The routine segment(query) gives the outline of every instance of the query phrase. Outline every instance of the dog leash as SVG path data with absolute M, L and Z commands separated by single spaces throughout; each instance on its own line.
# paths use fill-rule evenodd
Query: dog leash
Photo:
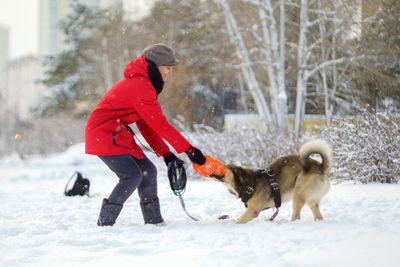
M 168 164 L 168 168 L 169 172 L 172 168 L 172 178 L 170 182 L 171 188 L 174 194 L 175 195 L 179 197 L 179 200 L 182 207 L 184 211 L 188 217 L 195 221 L 199 221 L 200 220 L 196 218 L 191 215 L 187 212 L 185 203 L 182 196 L 185 191 L 186 181 L 186 174 L 184 174 L 184 169 L 181 168 L 183 167 L 178 166 L 176 162 L 172 162 Z
M 182 207 L 184 211 L 187 215 L 190 218 L 195 221 L 199 221 L 200 220 L 192 216 L 187 212 L 185 203 L 182 196 L 185 191 L 185 185 L 182 188 L 183 180 L 187 177 L 183 178 L 183 172 L 176 164 L 172 165 L 171 162 L 168 166 L 168 169 L 173 168 L 175 169 L 173 177 L 173 181 L 171 183 L 171 187 L 174 194 L 179 197 L 179 200 Z M 132 133 L 137 141 L 141 144 L 143 148 L 152 153 L 156 154 L 155 152 L 144 145 L 136 135 L 135 133 L 129 125 L 127 125 L 128 130 Z M 176 170 L 178 170 L 178 175 L 176 175 Z M 186 184 L 186 181 L 183 183 Z
M 182 195 L 180 195 L 178 196 L 182 207 L 184 211 L 187 215 L 188 217 L 195 221 L 199 221 L 200 220 L 192 216 L 187 212 L 184 201 Z
M 187 212 L 185 203 L 182 196 L 185 191 L 185 187 L 184 185 L 182 189 L 182 181 L 187 177 L 183 178 L 183 177 L 181 168 L 180 168 L 174 164 L 173 167 L 171 162 L 168 166 L 168 171 L 171 167 L 175 169 L 173 177 L 173 181 L 171 183 L 171 187 L 174 194 L 179 197 L 179 200 L 182 207 L 184 211 L 188 217 L 195 221 L 199 221 L 200 220 L 196 218 L 191 215 Z M 136 135 L 135 133 L 129 125 L 127 125 L 128 130 L 132 133 L 137 141 L 141 144 L 143 148 L 152 153 L 156 154 L 154 151 L 144 145 Z M 220 219 L 225 219 L 229 217 L 226 215 L 224 215 L 219 218 Z M 176 175 L 176 170 L 178 170 L 178 175 Z M 185 183 L 186 185 L 186 180 Z
M 182 171 L 179 167 L 174 164 L 174 166 L 171 165 L 171 162 L 168 166 L 168 171 L 171 167 L 175 169 L 173 177 L 173 181 L 171 183 L 171 187 L 174 194 L 179 197 L 179 200 L 182 207 L 184 211 L 188 217 L 195 221 L 199 221 L 200 220 L 196 218 L 191 215 L 187 212 L 185 203 L 182 196 L 185 191 L 185 186 L 181 187 L 183 179 L 182 173 Z M 148 151 L 153 153 L 156 154 L 153 150 L 145 146 L 136 135 L 135 133 L 129 125 L 127 125 L 127 129 L 133 134 L 135 139 L 140 143 L 142 147 Z M 226 216 L 228 215 L 224 215 L 219 218 L 225 219 L 227 218 Z M 178 170 L 178 175 L 176 175 L 176 170 Z M 185 183 L 186 185 L 186 180 Z

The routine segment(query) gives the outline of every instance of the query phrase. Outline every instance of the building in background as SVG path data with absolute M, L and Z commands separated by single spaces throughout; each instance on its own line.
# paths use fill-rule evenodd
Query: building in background
M 59 21 L 67 15 L 71 11 L 72 7 L 78 3 L 84 4 L 92 8 L 106 9 L 121 8 L 125 10 L 128 19 L 133 19 L 131 20 L 139 19 L 148 14 L 151 7 L 154 2 L 154 0 L 89 0 L 40 0 L 39 3 L 39 55 L 41 56 L 52 55 L 62 51 L 65 47 L 64 41 L 65 37 L 63 33 L 59 30 Z
M 59 22 L 71 11 L 72 7 L 78 3 L 85 4 L 94 9 L 99 8 L 104 9 L 123 8 L 126 12 L 128 19 L 139 19 L 148 14 L 154 0 L 47 0 L 39 0 L 39 9 L 38 24 L 39 30 L 38 43 L 38 50 L 36 55 L 28 55 L 15 59 L 9 62 L 9 32 L 8 28 L 0 25 L 0 118 L 8 117 L 8 123 L 14 122 L 15 123 L 33 118 L 31 111 L 37 106 L 45 95 L 47 90 L 44 86 L 37 83 L 37 81 L 43 78 L 43 69 L 42 64 L 44 56 L 54 55 L 66 48 L 64 43 L 65 37 L 63 33 L 59 28 Z
M 18 143 L 21 139 L 23 133 L 17 128 L 29 125 L 34 118 L 33 110 L 40 104 L 49 89 L 37 82 L 43 78 L 43 70 L 42 64 L 44 56 L 54 55 L 63 51 L 66 47 L 64 43 L 65 38 L 63 33 L 59 29 L 59 23 L 71 10 L 74 5 L 78 3 L 82 3 L 92 8 L 97 9 L 97 8 L 113 10 L 113 8 L 123 8 L 126 12 L 127 19 L 137 20 L 148 14 L 152 5 L 155 0 L 46 0 L 38 0 L 38 10 L 39 14 L 37 24 L 38 30 L 38 49 L 34 55 L 27 55 L 16 58 L 10 59 L 10 31 L 8 27 L 0 25 L 0 154 L 13 150 L 13 143 Z
M 56 54 L 61 51 L 65 48 L 64 41 L 64 34 L 59 29 L 59 24 L 60 20 L 66 16 L 70 11 L 72 6 L 76 4 L 79 1 L 73 0 L 39 0 L 39 39 L 38 37 L 39 45 L 39 56 L 45 56 L 52 55 Z M 85 0 L 79 2 L 87 5 L 94 8 L 99 8 L 100 6 L 101 0 Z
M 7 117 L 7 123 L 25 121 L 33 118 L 32 110 L 38 105 L 45 95 L 47 89 L 42 85 L 36 82 L 43 78 L 43 72 L 42 61 L 45 56 L 54 55 L 66 48 L 64 43 L 65 37 L 63 33 L 59 28 L 59 23 L 71 10 L 76 3 L 81 3 L 95 9 L 98 8 L 124 8 L 128 16 L 134 18 L 139 18 L 144 16 L 154 0 L 134 0 L 136 1 L 119 0 L 39 0 L 39 19 L 38 24 L 39 30 L 37 55 L 28 55 L 9 61 L 9 31 L 7 27 L 0 25 L 0 118 Z
M 4 98 L 2 102 L 2 111 L 6 113 L 8 117 L 8 120 L 14 120 L 14 122 L 26 121 L 32 119 L 32 110 L 39 104 L 46 92 L 46 90 L 44 86 L 36 82 L 42 75 L 42 68 L 39 60 L 37 56 L 29 55 L 13 60 L 7 64 L 5 73 L 6 79 L 6 84 L 4 92 Z
M 4 107 L 3 103 L 5 99 L 6 81 L 6 77 L 5 68 L 8 62 L 9 58 L 9 28 L 6 26 L 0 25 L 0 115 L 4 113 Z M 1 128 L 0 130 L 0 135 L 1 133 Z
M 0 71 L 3 70 L 6 65 L 8 61 L 9 55 L 9 42 L 10 36 L 9 29 L 8 27 L 4 25 L 0 25 Z

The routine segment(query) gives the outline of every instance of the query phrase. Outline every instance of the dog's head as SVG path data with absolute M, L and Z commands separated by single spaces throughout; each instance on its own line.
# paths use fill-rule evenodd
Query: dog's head
M 225 175 L 215 174 L 211 174 L 210 177 L 214 179 L 223 183 L 225 187 L 229 190 L 229 192 L 233 194 L 237 197 L 239 197 L 239 183 L 236 181 L 242 179 L 245 174 L 243 168 L 230 164 L 228 165 L 224 165 L 226 170 Z

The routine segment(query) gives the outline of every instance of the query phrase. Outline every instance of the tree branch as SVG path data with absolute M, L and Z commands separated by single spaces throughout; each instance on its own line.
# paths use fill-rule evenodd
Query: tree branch
M 317 72 L 326 67 L 333 65 L 340 64 L 346 61 L 353 61 L 361 59 L 366 57 L 363 55 L 355 57 L 353 57 L 347 58 L 349 57 L 345 57 L 337 59 L 330 60 L 323 62 L 315 67 L 314 69 L 310 70 L 306 70 L 305 76 L 305 80 L 307 80 L 312 76 L 316 74 L 316 72 Z

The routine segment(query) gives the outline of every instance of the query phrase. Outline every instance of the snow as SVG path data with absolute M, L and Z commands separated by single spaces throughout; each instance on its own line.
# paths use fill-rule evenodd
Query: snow
M 266 221 L 273 211 L 265 211 L 256 219 L 245 225 L 235 225 L 234 221 L 244 209 L 243 204 L 232 195 L 218 182 L 204 178 L 190 179 L 183 197 L 189 213 L 202 221 L 194 222 L 183 212 L 178 199 L 170 190 L 163 160 L 152 158 L 159 168 L 159 194 L 163 216 L 167 226 L 144 225 L 136 191 L 127 202 L 114 227 L 98 227 L 96 223 L 103 196 L 107 197 L 117 179 L 96 156 L 83 155 L 83 143 L 72 147 L 66 152 L 45 157 L 36 156 L 23 161 L 14 156 L 0 159 L 0 197 L 2 213 L 0 217 L 0 266 L 103 266 L 191 266 L 371 266 L 400 266 L 400 254 L 398 248 L 400 237 L 400 185 L 374 184 L 367 185 L 344 183 L 333 185 L 320 205 L 325 221 L 314 222 L 310 211 L 305 207 L 300 221 L 290 222 L 291 204 L 284 204 L 274 222 Z M 68 179 L 76 169 L 91 180 L 91 197 L 63 197 L 63 190 Z M 229 213 L 230 219 L 221 221 L 216 218 Z

